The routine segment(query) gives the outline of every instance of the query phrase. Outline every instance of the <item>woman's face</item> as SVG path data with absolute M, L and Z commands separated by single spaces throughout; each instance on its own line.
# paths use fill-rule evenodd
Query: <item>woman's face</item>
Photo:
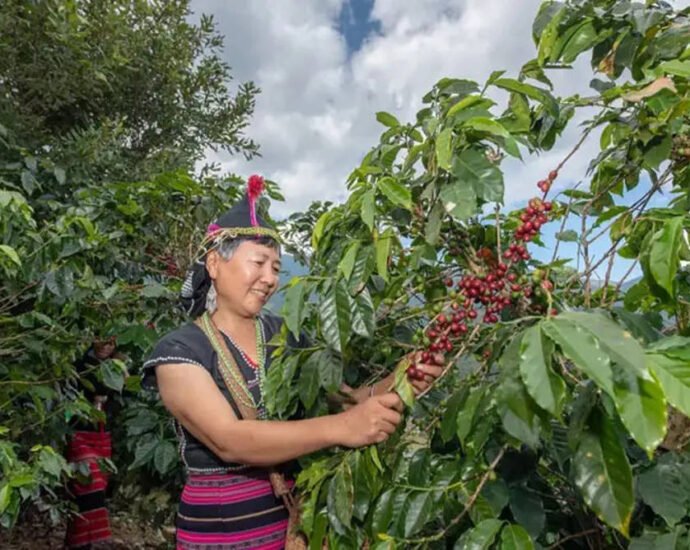
M 279 252 L 274 248 L 246 240 L 240 243 L 229 260 L 225 260 L 215 251 L 210 252 L 207 259 L 207 268 L 216 288 L 218 307 L 222 308 L 226 307 L 243 316 L 257 316 L 263 307 L 278 287 L 281 263 Z

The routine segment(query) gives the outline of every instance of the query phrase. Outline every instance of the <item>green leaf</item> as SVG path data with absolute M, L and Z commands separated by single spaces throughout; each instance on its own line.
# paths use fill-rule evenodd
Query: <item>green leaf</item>
M 319 313 L 321 324 L 321 331 L 326 340 L 335 350 L 340 351 L 344 349 L 349 338 L 350 328 L 350 312 L 351 300 L 344 279 L 339 279 L 335 284 L 331 284 L 325 293 L 320 304 Z
M 9 259 L 19 267 L 21 267 L 21 261 L 15 249 L 8 245 L 1 244 L 0 247 L 0 252 L 4 253 Z
M 624 449 L 616 434 L 612 422 L 604 413 L 595 409 L 589 419 L 589 429 L 582 433 L 580 443 L 573 457 L 573 468 L 574 480 L 582 494 L 585 501 L 601 520 L 627 536 L 634 504 L 633 483 L 632 471 Z
M 388 127 L 394 128 L 400 126 L 400 123 L 397 118 L 388 112 L 381 111 L 376 113 L 376 120 L 380 123 Z
M 380 533 L 386 533 L 387 531 L 393 516 L 393 505 L 395 490 L 391 488 L 383 492 L 376 504 L 372 519 L 372 530 L 375 534 Z
M 659 384 L 654 379 L 644 379 L 627 369 L 621 368 L 617 363 L 614 367 L 614 401 L 620 417 L 630 434 L 639 446 L 651 454 L 665 437 L 667 425 L 667 407 L 664 394 Z
M 177 452 L 176 447 L 172 442 L 162 439 L 156 447 L 154 455 L 154 466 L 161 475 L 164 475 L 168 473 L 175 462 L 177 458 Z
M 486 102 L 486 98 L 479 95 L 470 95 L 465 97 L 453 105 L 448 111 L 446 115 L 447 118 L 451 118 L 460 111 L 468 108 L 473 106 L 477 104 Z
M 666 433 L 666 400 L 659 384 L 651 375 L 644 361 L 644 350 L 631 334 L 600 313 L 566 312 L 559 315 L 560 319 L 575 323 L 584 330 L 595 336 L 601 348 L 614 364 L 614 403 L 623 423 L 638 444 L 648 452 L 652 452 L 662 441 Z
M 369 290 L 365 287 L 355 298 L 352 310 L 352 330 L 357 334 L 369 338 L 374 335 L 375 327 L 375 314 L 374 307 Z
M 504 139 L 504 149 L 512 156 L 517 158 L 521 158 L 520 153 L 514 138 L 506 128 L 500 123 L 488 117 L 474 117 L 467 120 L 464 124 L 465 127 L 468 127 L 477 131 L 484 132 Z
M 503 521 L 495 519 L 486 519 L 480 522 L 477 526 L 465 532 L 456 542 L 454 546 L 454 550 L 487 550 L 493 543 L 497 535 L 503 524 Z
M 141 466 L 148 462 L 153 456 L 156 448 L 158 444 L 158 440 L 154 438 L 141 438 L 137 444 L 134 455 L 135 455 L 135 459 L 129 467 L 130 470 Z
M 362 198 L 361 209 L 361 218 L 366 225 L 368 226 L 371 231 L 374 227 L 375 205 L 375 189 L 371 189 L 365 193 Z
M 377 270 L 379 274 L 384 280 L 388 281 L 388 262 L 392 246 L 393 239 L 393 235 L 390 228 L 380 235 L 376 242 L 376 260 Z
M 502 378 L 497 391 L 497 400 L 504 430 L 513 437 L 533 448 L 538 447 L 542 428 L 538 407 L 526 390 L 520 376 L 519 369 L 521 338 L 515 335 L 510 341 L 504 350 L 499 360 Z
M 647 504 L 671 526 L 679 522 L 686 514 L 686 505 L 688 497 L 685 491 L 681 471 L 673 464 L 658 463 L 638 477 L 638 489 L 641 497 Z
M 437 163 L 439 167 L 447 171 L 450 170 L 452 155 L 452 137 L 453 133 L 452 128 L 445 128 L 438 136 L 436 140 L 436 153 Z
M 568 242 L 577 242 L 579 239 L 578 233 L 573 230 L 565 230 L 556 233 L 556 238 L 561 241 Z
M 320 384 L 320 372 L 319 368 L 322 357 L 322 353 L 316 352 L 311 354 L 302 366 L 298 383 L 298 388 L 300 399 L 307 409 L 311 408 L 317 397 Z
M 442 440 L 445 442 L 449 441 L 456 432 L 458 411 L 469 394 L 465 385 L 458 390 L 449 398 L 443 415 L 441 421 L 440 432 Z
M 321 387 L 327 391 L 332 393 L 338 391 L 342 384 L 342 362 L 335 357 L 328 349 L 315 353 L 319 355 L 314 360 L 318 363 L 319 379 Z
M 100 371 L 103 383 L 109 388 L 121 393 L 124 386 L 124 378 L 123 363 L 118 360 L 109 360 L 104 362 L 100 366 Z
M 501 533 L 501 550 L 534 550 L 534 544 L 527 531 L 520 525 L 511 524 L 504 527 Z
M 329 517 L 334 517 L 345 527 L 350 527 L 353 512 L 354 492 L 352 473 L 348 462 L 343 462 L 338 469 L 329 486 L 327 498 L 328 513 Z
M 470 183 L 474 189 L 476 196 L 485 201 L 492 202 L 503 202 L 504 188 L 503 175 L 498 166 L 487 158 L 484 152 L 476 149 L 467 149 L 459 154 L 455 159 L 453 163 L 453 173 L 459 181 L 463 183 L 465 187 Z
M 654 372 L 664 391 L 666 399 L 675 407 L 685 414 L 686 416 L 690 416 L 690 362 L 673 358 L 659 353 L 647 353 L 645 357 L 648 366 Z
M 522 525 L 525 529 L 533 538 L 537 539 L 544 528 L 546 520 L 542 498 L 533 492 L 528 488 L 516 486 L 510 489 L 510 506 L 514 519 Z
M 484 390 L 481 388 L 471 388 L 469 395 L 463 401 L 458 408 L 456 419 L 456 434 L 460 442 L 464 444 L 467 437 L 470 433 L 472 429 L 477 408 L 479 404 L 484 396 Z
M 649 263 L 650 270 L 654 278 L 658 285 L 665 289 L 669 296 L 673 296 L 673 282 L 678 271 L 681 236 L 683 229 L 683 217 L 678 216 L 666 220 L 662 228 L 655 236 L 652 240 L 651 245 Z
M 344 276 L 346 280 L 350 279 L 361 243 L 358 241 L 353 241 L 350 245 L 338 265 L 338 269 Z
M 392 177 L 387 176 L 380 179 L 377 184 L 382 193 L 394 204 L 410 210 L 412 207 L 411 193 L 408 187 L 402 184 Z
M 681 336 L 676 334 L 659 339 L 649 346 L 649 351 L 655 351 L 676 359 L 684 360 L 690 362 L 690 337 Z
M 10 485 L 6 483 L 0 490 L 0 514 L 3 514 L 8 507 L 11 501 L 12 491 Z
M 536 325 L 526 330 L 523 337 L 520 353 L 520 373 L 527 390 L 538 405 L 555 416 L 560 416 L 565 392 L 565 383 L 561 377 L 553 371 L 550 365 L 553 352 L 553 343 L 543 337 L 540 325 Z
M 555 49 L 559 34 L 558 29 L 561 21 L 568 11 L 562 6 L 553 16 L 542 32 L 539 40 L 538 47 L 537 61 L 539 66 L 543 66 L 548 61 L 555 61 L 554 57 L 559 53 Z
M 285 299 L 282 310 L 284 321 L 288 329 L 296 339 L 299 339 L 305 310 L 305 299 L 307 296 L 307 282 L 303 279 L 293 278 L 285 294 Z
M 448 213 L 459 221 L 464 221 L 477 213 L 477 198 L 474 189 L 468 183 L 458 179 L 455 179 L 442 187 L 439 194 L 443 206 Z
M 405 368 L 397 367 L 395 371 L 395 392 L 399 395 L 401 399 L 408 407 L 413 407 L 415 400 L 415 396 L 413 387 L 411 384 Z
M 494 85 L 500 88 L 521 94 L 542 103 L 552 117 L 558 117 L 559 111 L 559 107 L 558 103 L 548 91 L 517 80 L 504 78 L 495 81 Z
M 567 36 L 567 40 L 555 48 L 563 63 L 571 63 L 577 58 L 579 54 L 591 48 L 598 41 L 598 35 L 590 19 L 589 18 L 577 24 L 572 29 L 568 29 L 562 36 Z
M 613 376 L 609 358 L 602 350 L 597 339 L 578 325 L 564 319 L 557 318 L 551 318 L 542 323 L 543 332 L 560 347 L 564 355 L 593 380 L 602 389 L 613 397 Z
M 690 78 L 690 60 L 685 61 L 681 61 L 677 59 L 672 60 L 668 61 L 659 64 L 658 69 L 662 71 L 667 74 L 671 74 L 685 78 Z
M 425 228 L 425 239 L 428 244 L 433 245 L 437 243 L 440 233 L 445 212 L 442 202 L 436 202 L 432 208 L 428 217 Z
M 311 242 L 312 248 L 317 249 L 320 240 L 331 213 L 332 212 L 328 211 L 322 214 L 318 219 L 314 225 L 312 233 Z
M 405 537 L 408 537 L 420 530 L 429 518 L 433 507 L 433 497 L 431 492 L 427 491 L 411 493 L 408 500 L 404 531 Z

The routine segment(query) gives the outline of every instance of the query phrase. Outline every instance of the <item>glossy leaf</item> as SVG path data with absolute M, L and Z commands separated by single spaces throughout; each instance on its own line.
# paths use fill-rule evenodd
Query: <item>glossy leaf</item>
M 363 195 L 362 199 L 360 215 L 364 223 L 368 226 L 371 231 L 374 227 L 375 207 L 375 189 L 371 189 Z
M 534 550 L 534 544 L 527 531 L 520 525 L 511 524 L 504 527 L 501 533 L 501 550 Z
M 397 118 L 388 112 L 381 111 L 376 113 L 376 120 L 382 124 L 391 128 L 400 126 L 400 123 Z
M 357 257 L 358 252 L 361 244 L 359 241 L 354 241 L 348 247 L 338 266 L 339 271 L 343 274 L 346 280 L 349 280 L 352 274 Z
M 546 518 L 542 498 L 528 487 L 517 486 L 512 488 L 511 487 L 509 499 L 511 512 L 516 521 L 535 539 L 539 537 L 546 523 Z
M 305 310 L 305 301 L 307 297 L 307 282 L 303 280 L 292 281 L 295 283 L 290 285 L 285 293 L 285 301 L 282 309 L 283 313 L 283 318 L 286 325 L 295 338 L 299 338 Z
M 408 537 L 419 531 L 428 520 L 431 514 L 433 507 L 433 496 L 431 492 L 427 491 L 412 493 L 409 497 L 407 507 L 407 514 L 405 518 L 405 525 L 404 536 Z
M 618 412 L 626 428 L 637 444 L 651 454 L 665 437 L 667 425 L 667 406 L 664 394 L 658 382 L 652 378 L 645 379 L 615 364 L 614 369 L 614 401 Z
M 597 340 L 589 333 L 573 322 L 555 317 L 542 323 L 542 328 L 545 334 L 559 346 L 566 357 L 593 380 L 609 395 L 613 395 L 613 377 L 609 358 L 602 350 Z
M 454 550 L 486 550 L 490 548 L 504 522 L 496 519 L 486 519 L 464 533 L 454 545 Z
M 638 486 L 639 494 L 645 502 L 671 526 L 679 522 L 687 513 L 688 496 L 683 483 L 682 474 L 675 464 L 659 463 L 638 476 Z
M 631 468 L 624 449 L 616 433 L 611 420 L 599 410 L 595 410 L 589 418 L 589 429 L 582 433 L 581 440 L 573 458 L 573 470 L 574 480 L 581 492 L 585 501 L 601 520 L 627 536 L 634 504 L 633 481 Z
M 446 212 L 458 220 L 463 221 L 476 214 L 477 210 L 477 198 L 473 187 L 467 182 L 456 179 L 443 186 L 440 191 L 439 195 Z
M 352 519 L 354 498 L 354 490 L 352 474 L 349 464 L 344 461 L 336 472 L 330 483 L 327 498 L 328 513 L 329 517 L 335 517 L 344 527 L 349 527 Z
M 565 381 L 551 369 L 551 360 L 553 352 L 553 343 L 542 335 L 541 326 L 537 324 L 525 331 L 522 341 L 520 352 L 520 374 L 527 390 L 538 405 L 555 416 L 560 415 L 565 392 Z
M 464 126 L 480 132 L 484 132 L 497 137 L 502 138 L 504 147 L 507 153 L 516 158 L 521 158 L 521 156 L 516 141 L 507 129 L 499 122 L 487 117 L 473 117 L 464 122 Z
M 690 416 L 690 362 L 683 360 L 677 359 L 658 353 L 648 353 L 645 358 L 648 366 L 654 372 L 662 387 L 666 398 L 672 405 L 681 411 L 686 415 Z
M 375 329 L 375 316 L 374 307 L 369 290 L 365 288 L 357 294 L 352 305 L 352 330 L 358 335 L 366 337 L 372 337 Z
M 322 354 L 317 352 L 311 354 L 301 367 L 298 384 L 298 388 L 300 399 L 306 408 L 310 408 L 314 403 L 317 397 L 320 384 L 320 366 Z
M 452 156 L 452 137 L 453 135 L 452 128 L 445 128 L 438 136 L 436 140 L 436 157 L 438 166 L 447 171 L 450 169 Z
M 486 201 L 493 202 L 502 202 L 504 193 L 503 175 L 498 166 L 487 158 L 484 152 L 476 149 L 469 149 L 460 153 L 455 159 L 453 163 L 453 173 L 459 181 L 466 185 L 471 185 L 474 189 L 476 196 Z M 464 200 L 470 200 L 469 196 Z
M 387 232 L 382 235 L 381 234 L 376 242 L 376 260 L 377 270 L 379 274 L 384 280 L 388 280 L 388 263 L 391 250 L 393 237 L 391 233 Z
M 340 279 L 334 284 L 332 284 L 324 296 L 320 304 L 319 313 L 321 321 L 321 331 L 326 340 L 332 347 L 338 351 L 343 350 L 349 337 L 350 322 L 351 300 L 346 286 L 344 280 Z
M 558 103 L 548 91 L 529 84 L 512 79 L 502 78 L 495 81 L 494 85 L 501 88 L 524 95 L 543 104 L 552 116 L 557 116 L 559 111 Z
M 657 284 L 665 290 L 669 296 L 673 296 L 673 282 L 677 273 L 679 262 L 679 253 L 681 242 L 681 233 L 683 229 L 683 218 L 679 216 L 667 220 L 660 231 L 656 234 L 651 243 L 649 263 L 650 270 Z
M 389 176 L 379 179 L 377 186 L 381 191 L 394 205 L 409 209 L 412 207 L 411 194 L 409 188 L 399 182 L 392 177 Z

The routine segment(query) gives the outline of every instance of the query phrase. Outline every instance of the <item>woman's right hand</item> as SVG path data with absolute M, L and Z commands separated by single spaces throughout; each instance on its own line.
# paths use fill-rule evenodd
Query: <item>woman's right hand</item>
M 396 429 L 402 419 L 401 413 L 403 405 L 399 396 L 395 393 L 390 392 L 385 394 L 371 397 L 362 402 L 335 416 L 338 423 L 338 444 L 352 448 L 364 446 L 385 441 Z

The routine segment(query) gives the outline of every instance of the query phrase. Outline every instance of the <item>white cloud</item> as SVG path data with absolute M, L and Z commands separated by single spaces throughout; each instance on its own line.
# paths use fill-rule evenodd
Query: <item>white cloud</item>
M 231 2 L 220 0 L 193 0 L 193 12 L 213 14 L 226 38 L 226 56 L 237 82 L 252 80 L 262 89 L 248 134 L 260 144 L 262 157 L 249 163 L 238 157 L 209 154 L 209 160 L 221 162 L 223 167 L 243 175 L 258 171 L 280 183 L 287 203 L 276 205 L 274 215 L 282 216 L 306 207 L 312 200 L 342 200 L 345 195 L 345 179 L 369 148 L 376 144 L 382 128 L 375 120 L 375 111 L 390 111 L 402 120 L 412 120 L 421 103 L 421 98 L 440 77 L 449 76 L 484 81 L 494 69 L 504 69 L 514 77 L 523 63 L 535 55 L 530 28 L 540 0 L 418 0 L 411 2 L 376 0 L 372 14 L 381 24 L 381 33 L 369 37 L 358 51 L 349 58 L 344 37 L 338 32 L 336 22 L 343 0 L 299 0 Z M 507 165 L 506 189 L 509 203 L 532 195 L 533 184 L 566 154 L 566 146 L 541 157 Z M 585 59 L 573 70 L 553 74 L 557 89 L 586 89 L 591 75 Z M 589 157 L 583 154 L 564 173 L 562 182 L 582 178 Z M 571 145 L 578 137 L 579 129 L 571 128 L 563 142 Z M 587 144 L 590 153 L 597 144 Z

